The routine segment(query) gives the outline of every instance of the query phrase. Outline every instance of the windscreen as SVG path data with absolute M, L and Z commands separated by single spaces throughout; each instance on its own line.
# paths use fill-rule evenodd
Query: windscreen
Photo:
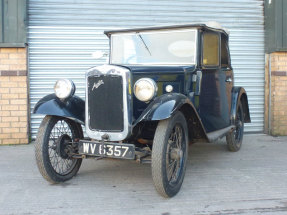
M 194 29 L 187 30 L 161 30 L 146 32 L 121 33 L 117 34 L 113 34 L 111 37 L 111 64 L 146 64 L 151 65 L 156 64 L 160 65 L 173 64 L 179 65 L 185 64 L 189 65 L 191 64 L 195 64 L 196 54 L 196 47 L 197 31 Z

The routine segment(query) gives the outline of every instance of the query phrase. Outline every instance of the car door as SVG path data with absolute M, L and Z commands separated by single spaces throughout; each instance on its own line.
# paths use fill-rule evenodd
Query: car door
M 229 48 L 228 41 L 228 36 L 222 33 L 221 36 L 221 53 L 220 57 L 221 61 L 221 71 L 224 75 L 225 73 L 225 84 L 222 86 L 225 86 L 226 97 L 227 101 L 226 113 L 228 113 L 227 117 L 225 120 L 226 120 L 226 124 L 228 124 L 229 126 L 230 120 L 231 102 L 232 94 L 231 94 L 234 83 L 234 79 L 233 70 L 231 64 Z
M 221 68 L 221 63 L 220 56 L 221 48 L 220 41 L 221 43 L 220 33 L 211 31 L 204 31 L 201 36 L 202 42 L 201 70 L 202 74 L 201 86 L 201 90 L 199 98 L 199 113 L 203 123 L 207 132 L 212 132 L 224 128 L 228 126 L 230 122 L 229 117 L 229 111 L 230 111 L 228 98 L 227 97 L 227 84 L 229 87 L 229 82 L 226 82 L 228 76 L 227 75 L 228 68 Z

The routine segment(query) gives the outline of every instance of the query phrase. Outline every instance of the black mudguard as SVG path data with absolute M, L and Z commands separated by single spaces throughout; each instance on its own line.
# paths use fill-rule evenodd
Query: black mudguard
M 84 124 L 85 120 L 85 104 L 84 100 L 83 100 L 77 96 L 73 96 L 64 101 L 60 100 L 55 94 L 51 94 L 42 98 L 35 106 L 33 112 L 35 114 L 39 114 L 50 115 L 59 116 L 63 117 L 68 118 L 82 124 Z
M 251 121 L 249 109 L 248 100 L 247 94 L 244 88 L 240 87 L 233 87 L 232 90 L 232 95 L 231 112 L 231 123 L 233 124 L 235 121 L 236 114 L 237 108 L 240 102 L 242 103 L 243 110 L 244 114 L 244 122 L 246 123 L 250 123 Z
M 143 112 L 134 124 L 134 125 L 143 120 L 151 121 L 162 120 L 169 118 L 174 114 L 176 110 L 177 110 L 184 104 L 189 102 L 187 97 L 181 94 L 177 93 L 172 93 L 168 94 L 165 94 L 154 99 Z M 194 105 L 190 102 L 192 107 Z
M 185 95 L 177 93 L 168 93 L 170 94 L 165 94 L 159 97 L 155 98 L 143 112 L 139 118 L 133 123 L 133 127 L 137 125 L 140 121 L 157 121 L 167 119 L 169 118 L 178 111 L 182 111 L 186 117 L 189 128 L 189 130 L 193 130 L 192 139 L 207 139 L 206 131 L 196 110 L 192 102 Z

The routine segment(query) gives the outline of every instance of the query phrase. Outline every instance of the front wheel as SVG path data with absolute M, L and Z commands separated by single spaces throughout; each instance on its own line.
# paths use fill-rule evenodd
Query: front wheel
M 63 182 L 70 179 L 75 176 L 79 169 L 81 165 L 82 159 L 75 159 L 71 157 L 71 153 L 72 153 L 76 150 L 71 143 L 76 139 L 83 137 L 83 133 L 80 124 L 76 123 L 73 121 L 65 118 L 54 116 L 46 116 L 43 120 L 40 126 L 37 137 L 36 141 L 35 150 L 35 155 L 38 168 L 43 177 L 49 182 L 54 183 Z
M 183 182 L 184 177 L 186 168 L 186 164 L 188 152 L 188 135 L 187 124 L 184 116 L 180 111 L 172 117 L 168 119 L 160 121 L 158 124 L 155 134 L 152 151 L 152 166 L 151 164 L 153 182 L 156 189 L 160 195 L 167 198 L 171 197 L 177 194 L 179 191 Z
M 243 139 L 244 127 L 244 115 L 242 105 L 240 102 L 239 105 L 238 104 L 235 120 L 235 129 L 231 132 L 226 135 L 227 146 L 228 146 L 229 151 L 235 152 L 239 150 L 241 147 Z

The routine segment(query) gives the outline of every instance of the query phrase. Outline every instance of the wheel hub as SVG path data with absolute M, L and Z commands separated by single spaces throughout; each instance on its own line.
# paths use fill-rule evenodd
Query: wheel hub
M 239 119 L 236 123 L 236 127 L 238 128 L 242 127 L 242 121 L 240 120 Z
M 64 134 L 60 136 L 57 141 L 56 152 L 61 158 L 66 159 L 69 157 L 69 156 L 67 152 L 67 147 L 72 140 L 70 136 L 66 134 Z
M 171 150 L 171 159 L 179 161 L 182 156 L 183 153 L 181 149 L 175 148 Z
M 242 123 L 243 122 L 239 121 L 238 126 L 241 127 L 242 127 Z

